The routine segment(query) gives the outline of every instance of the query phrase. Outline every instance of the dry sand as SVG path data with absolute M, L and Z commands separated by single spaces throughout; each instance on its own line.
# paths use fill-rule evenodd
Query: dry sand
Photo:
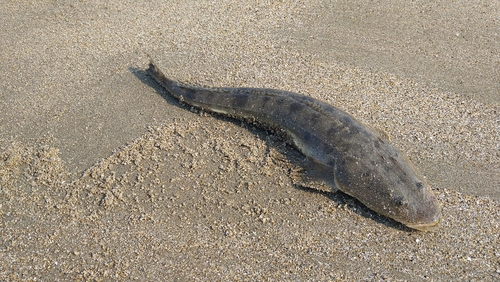
M 29 2 L 1 4 L 0 135 L 0 280 L 251 280 L 369 280 L 414 281 L 461 280 L 494 281 L 500 279 L 500 185 L 499 4 L 495 2 L 475 6 L 447 1 L 436 4 L 420 2 L 405 7 L 404 1 L 373 7 L 365 3 L 316 1 L 284 3 L 212 1 L 154 3 L 110 1 L 86 3 Z M 268 132 L 229 119 L 192 112 L 168 96 L 142 72 L 147 63 L 146 52 L 152 55 L 166 74 L 181 81 L 207 86 L 240 86 L 277 88 L 302 93 L 331 103 L 389 135 L 392 141 L 414 161 L 431 183 L 442 204 L 444 217 L 440 230 L 430 233 L 414 232 L 365 208 L 362 204 L 343 194 L 304 190 L 294 185 L 290 176 L 297 168 L 298 153 Z

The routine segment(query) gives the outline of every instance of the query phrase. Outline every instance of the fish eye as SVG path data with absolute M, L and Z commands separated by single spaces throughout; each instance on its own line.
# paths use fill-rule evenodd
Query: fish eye
M 407 205 L 408 203 L 404 198 L 402 195 L 401 197 L 394 198 L 396 199 L 394 201 L 396 205 L 400 206 Z
M 416 182 L 416 185 L 418 189 L 423 189 L 423 185 L 424 186 L 422 182 Z

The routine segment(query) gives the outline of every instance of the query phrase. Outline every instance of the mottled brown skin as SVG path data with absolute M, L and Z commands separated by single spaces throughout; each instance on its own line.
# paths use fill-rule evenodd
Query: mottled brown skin
M 194 87 L 178 83 L 165 77 L 154 64 L 150 63 L 147 73 L 152 77 L 172 95 L 187 104 L 195 106 L 207 111 L 215 112 L 241 119 L 250 119 L 269 127 L 282 130 L 286 133 L 288 141 L 312 161 L 330 174 L 325 176 L 337 187 L 332 187 L 354 197 L 371 209 L 378 213 L 418 230 L 431 230 L 438 224 L 441 218 L 440 206 L 437 199 L 422 177 L 413 166 L 398 150 L 375 131 L 364 125 L 348 114 L 332 106 L 312 98 L 294 93 L 270 89 L 242 88 L 221 88 L 211 89 Z

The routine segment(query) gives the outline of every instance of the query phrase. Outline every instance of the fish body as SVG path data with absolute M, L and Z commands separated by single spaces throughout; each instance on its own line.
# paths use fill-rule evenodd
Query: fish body
M 288 141 L 310 160 L 326 172 L 325 178 L 332 179 L 333 187 L 357 199 L 369 208 L 380 214 L 393 219 L 417 230 L 431 230 L 438 224 L 441 218 L 440 204 L 428 185 L 413 165 L 391 144 L 376 131 L 364 125 L 346 112 L 313 98 L 294 93 L 271 89 L 245 88 L 202 88 L 181 84 L 165 77 L 159 69 L 151 62 L 146 72 L 172 95 L 185 103 L 202 109 L 206 111 L 219 113 L 239 119 L 249 119 L 265 126 L 283 131 Z

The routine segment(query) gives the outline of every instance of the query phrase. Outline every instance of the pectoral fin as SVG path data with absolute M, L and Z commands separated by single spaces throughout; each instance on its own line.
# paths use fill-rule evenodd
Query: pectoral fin
M 323 165 L 305 159 L 301 164 L 301 168 L 296 169 L 291 171 L 290 176 L 294 185 L 296 185 L 324 192 L 334 192 L 339 190 L 335 183 L 335 180 L 333 176 L 333 172 L 327 167 Z

